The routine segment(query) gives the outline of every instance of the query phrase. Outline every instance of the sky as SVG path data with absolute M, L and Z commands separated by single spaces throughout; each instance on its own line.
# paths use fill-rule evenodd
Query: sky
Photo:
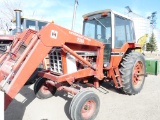
M 138 14 L 141 16 L 146 17 L 151 15 L 151 13 L 157 11 L 157 28 L 160 28 L 160 11 L 159 7 L 160 3 L 160 0 L 78 0 L 78 4 L 76 14 L 76 19 L 74 29 L 77 32 L 81 33 L 82 29 L 82 25 L 83 21 L 82 16 L 83 15 L 87 13 L 99 10 L 107 9 L 111 9 L 122 14 L 126 14 L 127 12 L 128 11 L 124 8 L 127 6 L 131 6 L 130 7 L 134 13 Z M 22 15 L 26 17 L 28 17 L 40 19 L 50 21 L 54 20 L 55 23 L 66 28 L 71 29 L 72 24 L 72 20 L 75 0 L 24 0 L 26 1 L 18 0 L 7 0 L 5 1 L 10 1 L 10 3 L 16 7 L 17 6 L 23 11 Z M 0 0 L 0 7 L 3 5 L 2 2 L 4 0 Z M 0 17 L 3 17 L 0 13 Z

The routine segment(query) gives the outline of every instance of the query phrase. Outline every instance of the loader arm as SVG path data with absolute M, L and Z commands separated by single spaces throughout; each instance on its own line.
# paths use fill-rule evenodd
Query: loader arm
M 14 55 L 8 54 L 5 57 L 2 61 L 0 68 L 0 87 L 1 91 L 5 92 L 5 110 L 7 107 L 14 98 L 37 67 L 48 54 L 55 49 L 61 48 L 60 49 L 64 52 L 64 56 L 65 58 L 67 53 L 75 57 L 75 59 L 81 61 L 81 63 L 85 64 L 86 68 L 81 69 L 74 72 L 70 73 L 66 70 L 66 64 L 63 60 L 63 70 L 65 70 L 62 75 L 58 75 L 52 74 L 49 72 L 45 72 L 39 73 L 41 77 L 51 78 L 51 80 L 58 82 L 62 82 L 66 81 L 71 84 L 75 79 L 84 78 L 89 76 L 93 76 L 97 79 L 99 80 L 103 79 L 104 75 L 103 74 L 103 60 L 104 48 L 104 44 L 95 40 L 81 35 L 72 31 L 71 31 L 59 26 L 52 23 L 49 23 L 42 29 L 38 32 L 35 32 L 29 29 L 25 31 L 21 34 L 18 36 L 19 40 L 15 46 L 14 46 L 10 52 L 14 53 Z M 74 51 L 93 51 L 97 53 L 96 63 L 93 65 L 77 53 Z M 96 81 L 94 82 L 95 86 L 98 86 L 98 82 Z M 21 50 L 22 42 L 25 47 Z M 55 80 L 52 79 L 55 78 Z

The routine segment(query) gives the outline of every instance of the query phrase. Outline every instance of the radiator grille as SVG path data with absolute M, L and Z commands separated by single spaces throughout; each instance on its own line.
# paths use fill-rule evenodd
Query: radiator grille
M 61 51 L 60 50 L 57 50 L 50 52 L 49 56 L 50 66 L 50 71 L 55 73 L 62 74 L 63 74 L 62 66 L 62 62 Z

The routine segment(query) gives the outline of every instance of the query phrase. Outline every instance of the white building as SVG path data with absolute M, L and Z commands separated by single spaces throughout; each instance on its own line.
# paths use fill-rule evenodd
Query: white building
M 157 29 L 157 28 L 153 30 L 154 34 L 156 39 L 157 45 L 158 50 L 160 51 L 160 29 Z
M 129 12 L 127 15 L 134 21 L 134 25 L 135 29 L 136 40 L 137 40 L 146 34 L 148 34 L 148 37 L 147 42 L 148 42 L 150 37 L 152 33 L 153 30 L 157 44 L 158 49 L 160 52 L 160 29 L 157 28 L 153 29 L 150 23 L 150 20 L 134 13 L 133 12 Z

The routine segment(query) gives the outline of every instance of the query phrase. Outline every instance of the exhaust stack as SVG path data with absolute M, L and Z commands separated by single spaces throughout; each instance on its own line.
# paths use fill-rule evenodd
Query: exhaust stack
M 14 10 L 16 15 L 16 32 L 22 32 L 21 25 L 21 14 L 22 10 Z

